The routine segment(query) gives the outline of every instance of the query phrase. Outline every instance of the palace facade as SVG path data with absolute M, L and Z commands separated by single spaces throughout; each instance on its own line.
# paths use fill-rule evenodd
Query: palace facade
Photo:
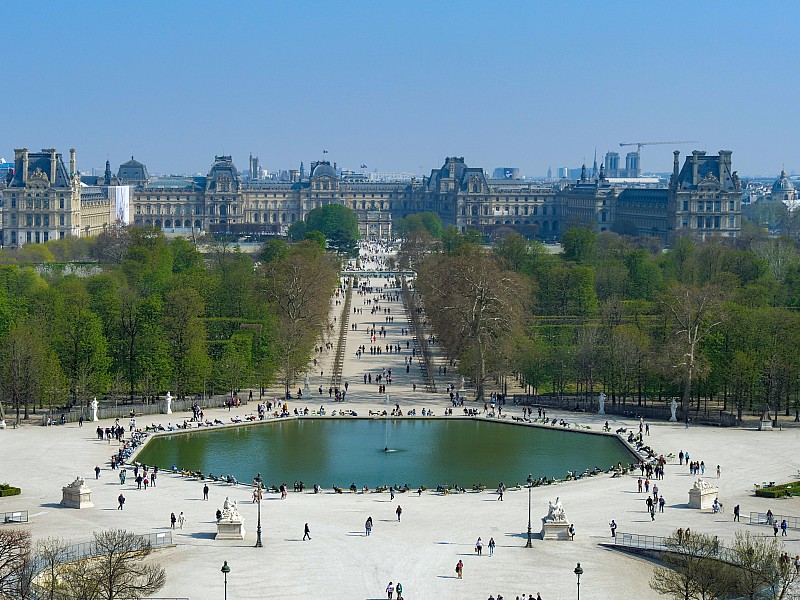
M 285 234 L 291 224 L 305 219 L 311 210 L 332 203 L 345 205 L 355 211 L 362 236 L 391 238 L 394 220 L 427 211 L 438 214 L 444 226 L 453 225 L 461 232 L 474 228 L 489 238 L 515 231 L 529 238 L 558 239 L 565 228 L 586 225 L 594 230 L 657 237 L 668 244 L 677 232 L 685 231 L 698 238 L 738 235 L 741 225 L 741 186 L 735 172 L 731 170 L 731 151 L 722 151 L 714 157 L 695 150 L 680 168 L 677 151 L 669 185 L 627 187 L 606 177 L 603 164 L 595 177 L 588 177 L 584 166 L 579 180 L 570 184 L 551 185 L 522 180 L 488 178 L 483 169 L 467 166 L 463 157 L 447 157 L 442 166 L 420 180 L 374 181 L 362 175 L 338 171 L 336 163 L 314 161 L 307 177 L 304 168 L 289 171 L 287 180 L 264 179 L 243 177 L 230 156 L 216 156 L 206 176 L 150 177 L 146 166 L 132 157 L 113 176 L 108 162 L 104 176 L 76 176 L 74 151 L 70 150 L 69 170 L 54 148 L 31 154 L 24 148 L 15 151 L 15 170 L 2 193 L 3 245 L 15 247 L 71 236 L 91 236 L 118 222 L 151 225 L 170 233 Z

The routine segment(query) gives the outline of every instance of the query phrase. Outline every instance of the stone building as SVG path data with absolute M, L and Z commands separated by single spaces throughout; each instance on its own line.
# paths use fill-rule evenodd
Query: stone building
M 3 245 L 8 246 L 21 246 L 28 243 L 41 243 L 70 236 L 94 236 L 113 222 L 114 202 L 102 188 L 82 184 L 75 168 L 75 149 L 70 150 L 69 171 L 64 164 L 61 155 L 54 149 L 45 149 L 37 153 L 29 152 L 27 148 L 15 149 L 15 161 L 14 174 L 3 194 Z
M 471 227 L 489 235 L 500 227 L 530 234 L 559 234 L 559 220 L 551 189 L 513 180 L 487 180 L 482 169 L 466 167 L 463 158 L 449 157 L 442 168 L 434 170 L 420 182 L 416 180 L 389 182 L 372 181 L 366 178 L 341 177 L 335 164 L 325 161 L 312 162 L 308 178 L 295 177 L 288 181 L 262 180 L 243 181 L 230 156 L 217 156 L 206 177 L 152 179 L 136 188 L 133 201 L 134 224 L 153 225 L 178 234 L 187 230 L 241 233 L 280 233 L 293 223 L 305 219 L 310 210 L 332 203 L 344 204 L 355 212 L 362 236 L 391 237 L 393 219 L 431 210 L 441 216 L 444 225 L 456 225 L 462 232 Z M 123 177 L 121 167 L 119 176 L 124 183 L 131 180 Z
M 586 166 L 583 165 L 580 178 L 576 183 L 561 190 L 556 196 L 556 202 L 560 207 L 564 228 L 577 227 L 587 227 L 599 232 L 610 230 L 614 222 L 615 201 L 620 191 L 605 178 L 604 165 L 601 166 L 598 177 L 591 179 L 587 178 Z
M 794 208 L 797 204 L 797 191 L 792 182 L 788 180 L 785 170 L 782 170 L 779 179 L 774 182 L 771 189 L 772 191 L 772 199 L 781 201 L 791 208 Z
M 737 237 L 741 228 L 741 186 L 737 173 L 731 169 L 731 151 L 720 150 L 717 156 L 709 156 L 703 151 L 694 151 L 687 157 L 683 166 L 679 171 L 679 151 L 674 151 L 674 163 L 668 189 L 669 198 L 667 211 L 668 217 L 668 234 L 670 238 L 683 232 L 687 232 L 697 239 L 705 239 L 712 236 Z

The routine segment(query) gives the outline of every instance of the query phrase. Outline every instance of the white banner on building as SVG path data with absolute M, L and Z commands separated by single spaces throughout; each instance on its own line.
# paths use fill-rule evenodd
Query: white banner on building
M 130 225 L 130 196 L 131 186 L 109 186 L 109 198 L 114 201 L 111 207 L 111 217 L 113 222 L 119 224 L 126 225 Z

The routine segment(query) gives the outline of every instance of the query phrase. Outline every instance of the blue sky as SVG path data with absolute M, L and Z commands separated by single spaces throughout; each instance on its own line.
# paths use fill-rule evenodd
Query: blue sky
M 518 166 L 525 175 L 543 175 L 547 168 L 591 163 L 593 152 L 620 151 L 619 141 L 698 140 L 699 144 L 645 147 L 642 152 L 643 170 L 670 170 L 673 149 L 733 150 L 734 168 L 744 175 L 777 174 L 783 166 L 800 171 L 797 153 L 800 37 L 796 33 L 800 2 L 595 1 L 591 2 L 354 1 L 342 2 L 228 2 L 141 0 L 134 2 L 42 2 L 34 13 L 18 3 L 3 10 L 2 43 L 4 55 L 0 102 L 5 121 L 0 156 L 11 159 L 14 147 L 77 149 L 79 169 L 101 168 L 108 158 L 114 169 L 133 154 L 155 172 L 206 172 L 216 154 L 232 154 L 240 170 L 247 167 L 247 154 L 254 152 L 268 169 L 291 168 L 326 156 L 343 167 L 427 172 L 450 155 L 464 156 L 471 167 Z

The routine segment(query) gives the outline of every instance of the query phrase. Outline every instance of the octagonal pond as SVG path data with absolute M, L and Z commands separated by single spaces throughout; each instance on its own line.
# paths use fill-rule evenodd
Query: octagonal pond
M 442 483 L 458 484 L 466 488 L 480 482 L 492 488 L 500 482 L 510 485 L 524 481 L 530 472 L 534 477 L 563 478 L 570 471 L 582 472 L 597 466 L 604 470 L 619 462 L 626 464 L 638 460 L 617 437 L 568 430 L 463 419 L 332 419 L 306 418 L 157 436 L 149 442 L 136 458 L 138 462 L 167 469 L 172 467 L 220 475 L 229 473 L 242 482 L 250 482 L 257 472 L 269 485 L 300 480 L 310 487 L 315 483 L 326 489 L 334 486 L 347 487 L 353 482 L 359 487 L 385 485 L 435 486 Z

